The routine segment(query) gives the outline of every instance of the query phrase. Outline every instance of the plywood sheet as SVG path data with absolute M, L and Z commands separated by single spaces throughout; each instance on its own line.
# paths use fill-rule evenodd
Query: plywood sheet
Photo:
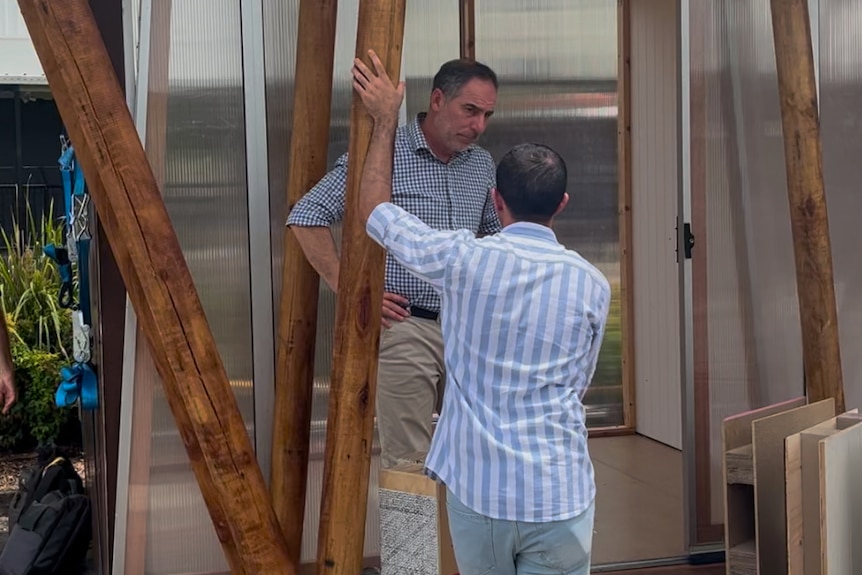
M 776 414 L 757 419 L 752 422 L 752 441 L 754 462 L 757 553 L 761 575 L 787 575 L 786 493 L 777 487 L 785 484 L 785 441 L 786 437 L 818 424 L 835 416 L 835 399 L 829 398 L 819 402 L 798 407 Z
M 820 534 L 822 543 L 821 566 L 823 575 L 855 575 L 862 572 L 862 487 L 862 425 L 856 423 L 845 429 L 839 430 L 819 442 L 819 464 L 821 513 Z
M 753 457 L 752 442 L 752 423 L 756 420 L 804 406 L 808 403 L 804 396 L 754 410 L 734 415 L 724 419 L 722 427 L 723 449 L 723 458 L 725 529 L 725 543 L 727 555 L 727 573 L 757 573 L 756 556 L 750 550 L 756 550 L 756 531 L 754 486 L 731 482 L 750 474 L 742 472 L 746 467 L 753 470 L 753 462 L 742 461 L 747 456 Z M 727 469 L 730 462 L 733 466 L 733 470 Z M 756 478 L 748 476 L 752 483 Z
M 785 491 L 786 509 L 787 571 L 788 575 L 803 575 L 803 551 L 802 542 L 803 532 L 802 487 L 801 437 L 799 433 L 788 436 L 785 440 L 785 470 L 786 478 Z
M 724 451 L 726 451 L 742 447 L 751 443 L 751 423 L 755 420 L 779 413 L 805 405 L 807 402 L 805 397 L 799 397 L 790 400 L 761 408 L 741 413 L 725 418 L 723 428 Z
M 846 416 L 857 414 L 859 410 L 855 409 L 805 430 L 799 434 L 799 454 L 801 470 L 802 548 L 802 566 L 801 571 L 795 562 L 791 568 L 794 573 L 804 573 L 804 575 L 823 575 L 821 555 L 823 549 L 821 531 L 821 499 L 820 456 L 819 443 L 852 423 Z
M 730 450 L 725 453 L 727 472 L 726 483 L 731 484 L 737 484 L 754 485 L 753 452 L 752 445 L 749 444 L 738 448 Z

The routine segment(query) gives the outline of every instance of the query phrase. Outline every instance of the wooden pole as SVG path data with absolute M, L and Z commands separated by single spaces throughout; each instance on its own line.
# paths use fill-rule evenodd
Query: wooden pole
M 472 60 L 475 60 L 475 0 L 459 0 L 460 58 Z
M 250 575 L 294 573 L 255 455 L 180 246 L 91 11 L 86 0 L 19 0 L 20 9 L 90 187 L 90 192 L 150 347 L 164 388 L 218 536 L 233 573 Z
M 345 212 L 335 325 L 335 339 L 318 548 L 317 574 L 355 575 L 360 572 L 362 564 L 374 416 L 384 269 L 384 251 L 368 237 L 359 216 L 359 186 L 373 125 L 358 96 L 354 92 L 350 116 L 349 158 Z M 359 7 L 356 54 L 373 68 L 366 52 L 374 48 L 394 82 L 399 79 L 404 28 L 405 0 L 360 0 Z
M 839 414 L 845 410 L 831 250 L 822 168 L 822 154 L 816 84 L 807 0 L 770 0 L 785 151 L 787 178 L 801 324 L 806 392 L 811 403 L 833 397 Z
M 635 398 L 636 394 L 634 333 L 634 292 L 632 288 L 634 275 L 633 259 L 633 219 L 632 142 L 631 33 L 631 0 L 617 0 L 618 95 L 617 147 L 618 151 L 618 214 L 620 257 L 620 288 L 622 349 L 621 360 L 622 371 L 623 427 L 635 429 L 637 422 Z
M 272 453 L 271 490 L 274 507 L 287 543 L 289 553 L 298 569 L 301 558 L 312 408 L 319 277 L 304 255 L 294 235 L 286 230 L 284 237 L 284 256 L 278 330 L 275 412 Z M 326 172 L 333 76 L 337 6 L 337 0 L 302 0 L 299 7 L 298 37 L 287 203 L 290 209 Z

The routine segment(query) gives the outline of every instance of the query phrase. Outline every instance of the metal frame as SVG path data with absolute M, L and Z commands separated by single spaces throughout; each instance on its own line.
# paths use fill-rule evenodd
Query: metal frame
M 690 0 L 680 0 L 677 15 L 679 72 L 677 79 L 679 110 L 678 164 L 679 192 L 677 226 L 679 274 L 681 306 L 680 315 L 680 327 L 683 434 L 683 481 L 686 548 L 691 549 L 697 539 L 696 528 L 696 507 L 695 426 L 693 344 L 693 321 L 692 268 L 691 261 L 683 256 L 685 252 L 683 225 L 691 220 L 691 98 L 690 91 L 691 73 L 690 50 Z
M 115 575 L 123 575 L 125 571 L 125 553 L 127 545 L 127 532 L 131 454 L 133 434 L 133 404 L 135 381 L 137 338 L 137 319 L 128 294 L 126 300 L 121 409 L 118 449 L 118 471 L 116 495 L 116 515 L 111 572 Z M 139 39 L 137 54 L 137 66 L 134 65 L 136 48 L 133 38 L 135 22 L 133 17 L 132 3 L 136 0 L 123 0 L 125 33 L 127 102 L 134 119 L 141 142 L 145 141 L 148 95 L 152 5 L 152 0 L 140 0 Z
M 265 479 L 269 484 L 275 391 L 274 387 L 275 359 L 271 229 L 261 222 L 270 223 L 270 209 L 268 156 L 263 7 L 260 0 L 240 0 L 242 34 L 243 82 L 245 110 L 246 155 L 249 249 L 249 261 L 251 302 L 254 415 L 254 442 L 258 462 Z
M 687 538 L 686 545 L 691 554 L 724 551 L 723 541 L 698 544 L 696 487 L 698 478 L 696 473 L 695 410 L 693 291 L 692 286 L 692 261 L 681 258 L 679 264 L 680 273 L 681 321 L 681 365 L 683 388 L 683 437 L 685 529 Z M 690 0 L 680 0 L 679 51 L 681 68 L 679 77 L 680 111 L 680 195 L 678 219 L 681 231 L 682 223 L 691 222 L 692 179 L 691 166 L 691 121 Z M 820 89 L 819 32 L 819 0 L 809 0 L 809 7 L 812 21 L 811 32 L 815 58 L 815 75 L 819 97 Z M 733 87 L 733 105 L 737 111 L 737 133 L 741 135 L 744 122 L 741 113 L 740 77 L 737 70 L 731 67 Z M 740 155 L 738 159 L 743 170 L 747 160 L 744 137 L 739 138 Z M 678 236 L 678 249 L 682 252 L 684 239 L 681 232 Z M 730 52 L 732 58 L 736 58 L 735 46 L 731 41 Z M 700 239 L 700 250 L 704 249 L 703 239 Z M 694 228 L 693 232 L 697 238 L 698 230 Z

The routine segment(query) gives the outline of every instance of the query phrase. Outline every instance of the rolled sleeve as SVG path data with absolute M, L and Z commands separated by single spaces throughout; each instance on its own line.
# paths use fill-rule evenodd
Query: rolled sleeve
M 459 242 L 472 240 L 472 234 L 465 230 L 443 231 L 432 229 L 416 217 L 391 203 L 382 203 L 373 210 L 366 225 L 366 230 L 370 237 L 390 253 L 397 261 L 414 275 L 430 284 L 438 290 L 442 288 L 449 257 Z
M 308 227 L 329 227 L 342 220 L 344 216 L 347 174 L 347 154 L 345 153 L 337 160 L 334 168 L 328 173 L 307 193 L 296 203 L 290 211 L 286 224 L 287 226 Z
M 496 186 L 496 169 L 492 160 L 489 167 L 488 186 L 486 199 L 483 211 L 482 219 L 478 231 L 478 235 L 488 235 L 495 234 L 501 231 L 502 227 L 494 205 L 491 192 Z

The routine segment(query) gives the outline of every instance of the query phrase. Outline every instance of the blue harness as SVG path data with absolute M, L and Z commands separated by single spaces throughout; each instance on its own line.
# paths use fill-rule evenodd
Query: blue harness
M 43 252 L 58 264 L 61 280 L 59 303 L 62 309 L 72 309 L 73 342 L 73 363 L 60 370 L 61 382 L 55 394 L 55 402 L 58 407 L 70 407 L 80 400 L 82 410 L 92 410 L 98 408 L 98 379 L 91 363 L 91 321 L 89 271 L 90 238 L 88 228 L 89 199 L 82 169 L 76 161 L 73 147 L 61 136 L 62 152 L 59 160 L 64 190 L 66 246 L 46 245 Z M 76 305 L 73 266 L 76 262 L 78 273 L 78 296 Z

